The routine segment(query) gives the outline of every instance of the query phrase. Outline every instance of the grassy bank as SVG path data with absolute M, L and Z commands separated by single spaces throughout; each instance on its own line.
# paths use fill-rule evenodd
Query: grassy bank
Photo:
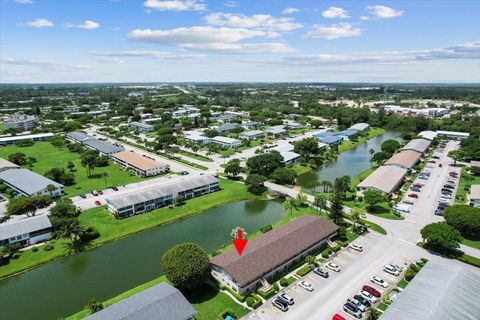
M 91 243 L 91 247 L 103 244 L 138 232 L 200 213 L 215 207 L 242 200 L 255 198 L 247 191 L 244 185 L 233 181 L 221 179 L 220 184 L 222 189 L 220 191 L 186 201 L 184 205 L 171 209 L 167 207 L 158 209 L 144 214 L 121 220 L 115 219 L 103 206 L 84 211 L 80 216 L 81 223 L 85 226 L 91 226 L 100 232 L 100 237 L 96 239 Z M 48 262 L 54 259 L 67 255 L 68 251 L 65 247 L 66 241 L 63 239 L 53 242 L 54 250 L 46 251 L 41 248 L 36 252 L 31 249 L 22 252 L 18 259 L 13 259 L 6 265 L 0 267 L 0 278 L 8 276 L 40 265 Z
M 184 156 L 189 157 L 196 160 L 207 162 L 212 162 L 214 161 L 209 158 L 199 154 L 197 154 L 183 150 L 179 150 L 178 153 L 179 154 Z
M 65 193 L 70 197 L 89 192 L 96 189 L 101 189 L 105 188 L 105 181 L 100 174 L 104 172 L 108 174 L 107 181 L 107 186 L 124 185 L 142 180 L 142 178 L 131 174 L 118 166 L 110 162 L 108 166 L 96 168 L 92 172 L 92 177 L 87 177 L 86 169 L 82 167 L 80 155 L 69 151 L 66 147 L 60 148 L 55 147 L 48 142 L 36 142 L 33 146 L 27 147 L 8 146 L 0 148 L 0 157 L 6 159 L 10 154 L 19 152 L 25 154 L 27 158 L 32 156 L 37 161 L 31 166 L 23 166 L 41 175 L 53 168 L 64 168 L 66 172 L 70 172 L 66 165 L 71 160 L 75 166 L 74 172 L 76 184 L 65 187 Z
M 368 134 L 365 136 L 361 136 L 356 140 L 351 141 L 351 140 L 344 141 L 340 144 L 339 149 L 339 153 L 346 151 L 355 147 L 361 144 L 374 137 L 381 135 L 385 133 L 385 129 L 379 128 L 370 128 Z

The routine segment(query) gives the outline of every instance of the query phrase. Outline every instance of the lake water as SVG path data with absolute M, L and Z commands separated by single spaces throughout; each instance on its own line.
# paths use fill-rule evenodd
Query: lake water
M 280 220 L 285 212 L 281 204 L 277 202 L 261 200 L 240 202 L 216 208 L 199 215 L 184 219 L 174 223 L 158 227 L 102 246 L 79 254 L 58 259 L 33 270 L 0 281 L 0 318 L 24 320 L 56 319 L 67 316 L 80 310 L 92 299 L 103 301 L 113 297 L 127 290 L 161 276 L 160 260 L 165 251 L 177 244 L 187 242 L 197 243 L 207 252 L 211 252 L 231 241 L 230 231 L 237 226 L 244 227 L 248 233 L 254 233 L 263 226 Z

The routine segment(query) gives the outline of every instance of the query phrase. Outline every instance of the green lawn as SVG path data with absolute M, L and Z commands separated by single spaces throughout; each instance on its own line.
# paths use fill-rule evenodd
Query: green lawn
M 85 226 L 91 226 L 97 229 L 100 233 L 100 237 L 94 240 L 91 245 L 94 246 L 99 245 L 151 228 L 183 218 L 203 212 L 209 209 L 229 203 L 247 199 L 251 199 L 255 197 L 247 191 L 244 185 L 239 183 L 228 180 L 220 179 L 221 190 L 220 191 L 186 201 L 184 205 L 171 209 L 167 207 L 162 208 L 140 215 L 125 219 L 119 220 L 115 219 L 104 207 L 98 207 L 84 211 L 80 216 L 81 223 Z M 22 252 L 19 258 L 11 260 L 8 264 L 0 267 L 0 278 L 28 269 L 32 268 L 68 254 L 64 246 L 66 242 L 64 239 L 57 241 L 54 245 L 54 249 L 50 251 L 44 251 L 41 247 L 38 252 L 34 252 L 30 249 Z
M 468 192 L 469 192 L 471 185 L 478 184 L 480 184 L 480 176 L 475 176 L 468 174 L 467 170 L 464 167 L 462 170 L 456 197 L 455 202 L 457 204 L 465 204 Z
M 211 159 L 204 156 L 187 151 L 183 150 L 179 150 L 178 153 L 179 154 L 189 157 L 196 160 L 207 162 L 214 162 Z
M 408 285 L 408 283 L 405 279 L 404 277 L 398 284 L 397 286 L 403 289 L 404 288 Z
M 472 237 L 473 238 L 464 238 L 464 240 L 462 242 L 463 245 L 469 246 L 480 250 L 480 238 L 476 238 Z
M 339 149 L 340 153 L 348 150 L 363 143 L 372 138 L 380 135 L 386 132 L 385 131 L 385 130 L 381 128 L 370 128 L 367 135 L 365 136 L 361 136 L 357 139 L 353 141 L 349 140 L 344 141 L 340 144 Z
M 310 165 L 306 164 L 297 164 L 293 166 L 292 167 L 297 175 L 298 176 L 299 176 L 306 173 L 310 172 L 313 170 Z
M 24 166 L 41 175 L 52 168 L 57 167 L 64 168 L 68 173 L 67 165 L 68 161 L 72 161 L 75 165 L 75 170 L 76 184 L 72 186 L 65 186 L 65 193 L 70 197 L 89 192 L 96 189 L 105 189 L 105 184 L 104 180 L 99 174 L 104 172 L 108 173 L 107 186 L 124 185 L 142 180 L 142 178 L 131 174 L 112 163 L 105 167 L 96 168 L 93 172 L 92 177 L 88 178 L 85 168 L 81 166 L 81 162 L 80 155 L 69 151 L 66 147 L 62 148 L 55 147 L 48 142 L 39 142 L 30 147 L 25 147 L 9 146 L 0 148 L 0 157 L 7 159 L 10 154 L 18 152 L 24 153 L 28 157 L 34 157 L 37 161 L 32 167 Z
M 388 305 L 382 302 L 378 305 L 377 309 L 382 310 L 380 311 L 385 311 L 388 307 Z

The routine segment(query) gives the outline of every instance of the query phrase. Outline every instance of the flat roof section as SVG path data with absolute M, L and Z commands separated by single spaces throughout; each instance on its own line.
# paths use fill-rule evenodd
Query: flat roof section
M 129 151 L 122 151 L 112 155 L 112 157 L 125 162 L 133 166 L 142 170 L 148 170 L 156 168 L 163 166 L 162 164 L 154 160 L 148 158 L 137 153 Z
M 397 153 L 392 156 L 385 164 L 386 165 L 397 165 L 406 168 L 410 169 L 411 168 L 418 162 L 421 156 L 421 153 L 411 150 L 405 150 Z
M 402 168 L 395 166 L 382 166 L 377 169 L 365 179 L 357 185 L 357 187 L 366 188 L 374 188 L 379 190 L 385 193 L 390 194 L 405 176 L 407 173 L 407 169 Z

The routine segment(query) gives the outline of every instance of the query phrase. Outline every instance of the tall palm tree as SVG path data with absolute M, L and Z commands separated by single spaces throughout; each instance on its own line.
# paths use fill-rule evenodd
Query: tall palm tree
M 360 212 L 357 210 L 353 209 L 350 216 L 350 220 L 352 221 L 354 225 L 353 226 L 354 230 L 356 228 L 356 224 L 359 223 L 360 223 Z
M 56 189 L 56 187 L 52 184 L 48 184 L 46 188 L 46 191 L 50 193 L 51 195 Z
M 326 193 L 328 193 L 332 190 L 333 186 L 332 182 L 327 180 L 325 180 L 325 187 Z
M 296 198 L 297 204 L 297 205 L 301 206 L 302 205 L 306 202 L 307 202 L 308 199 L 306 195 L 302 193 L 299 193 Z
M 282 203 L 285 209 L 289 212 L 290 217 L 293 217 L 293 210 L 298 210 L 298 204 L 297 199 L 290 197 Z
M 108 176 L 109 176 L 107 172 L 103 172 L 102 175 L 103 179 L 104 177 L 105 188 L 107 188 L 107 180 Z
M 373 162 L 372 158 L 373 160 L 373 155 L 375 152 L 375 150 L 374 149 L 370 149 L 369 152 L 370 156 L 370 160 L 369 160 L 371 167 Z

